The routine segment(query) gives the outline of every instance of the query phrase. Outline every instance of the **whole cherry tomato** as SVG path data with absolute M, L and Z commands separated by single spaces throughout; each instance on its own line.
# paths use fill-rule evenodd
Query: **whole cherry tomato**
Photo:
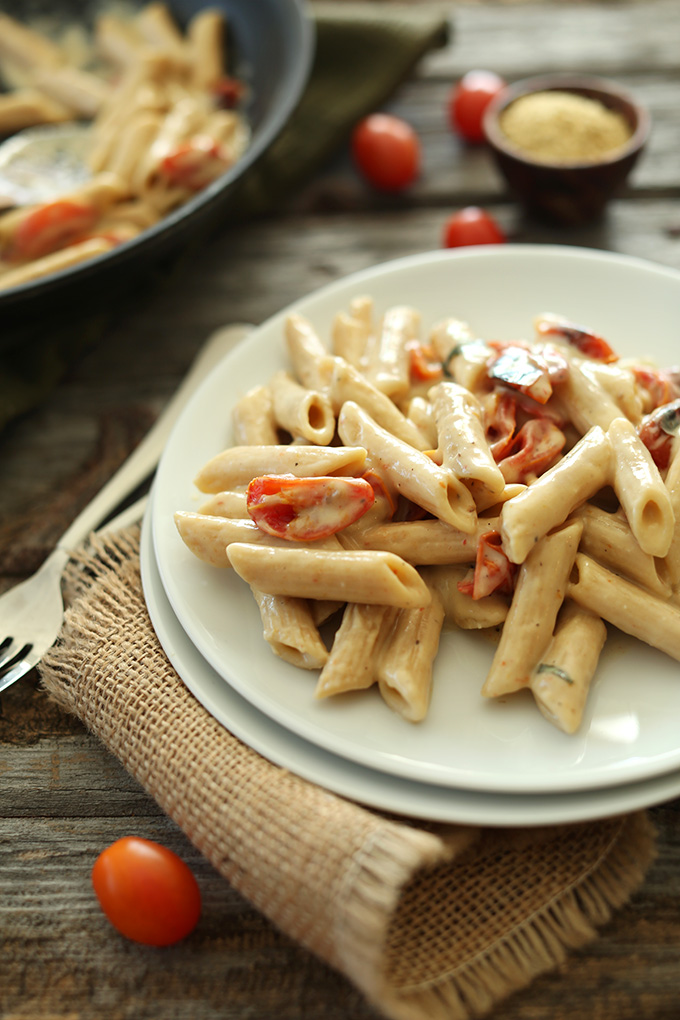
M 92 883 L 101 907 L 110 922 L 121 934 L 134 941 L 153 946 L 171 945 L 188 935 L 198 922 L 201 910 L 201 897 L 197 882 L 188 866 L 172 851 L 152 841 L 136 837 L 124 837 L 113 843 L 98 856 L 92 871 Z
M 446 221 L 444 230 L 443 245 L 448 248 L 471 245 L 502 243 L 506 241 L 505 235 L 493 217 L 483 209 L 474 206 L 470 206 L 456 212 Z
M 479 143 L 484 141 L 483 116 L 488 104 L 505 86 L 504 80 L 494 72 L 482 70 L 471 70 L 464 75 L 451 91 L 448 106 L 450 123 L 453 129 L 468 142 Z
M 376 188 L 387 191 L 400 191 L 412 183 L 419 174 L 421 150 L 419 138 L 411 126 L 401 119 L 388 114 L 378 113 L 368 116 L 358 123 L 352 135 L 351 146 L 353 157 L 362 174 Z

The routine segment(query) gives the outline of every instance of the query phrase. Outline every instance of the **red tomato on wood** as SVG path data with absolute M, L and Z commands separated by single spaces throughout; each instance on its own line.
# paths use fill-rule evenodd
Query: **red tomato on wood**
M 483 118 L 485 110 L 491 101 L 505 86 L 504 80 L 495 72 L 483 70 L 473 70 L 466 73 L 454 87 L 450 95 L 448 108 L 451 127 L 468 142 L 477 143 L 484 141 Z
M 493 217 L 484 210 L 474 206 L 470 206 L 456 212 L 446 221 L 444 230 L 443 245 L 448 248 L 471 245 L 502 243 L 506 241 L 505 235 Z
M 409 186 L 417 178 L 420 168 L 421 149 L 419 139 L 412 127 L 404 121 L 392 115 L 377 113 L 368 116 L 359 123 L 354 130 L 351 141 L 352 156 L 363 176 L 376 188 L 387 191 L 399 191 Z
M 172 851 L 152 841 L 136 837 L 124 837 L 113 843 L 98 856 L 92 871 L 92 883 L 101 907 L 110 922 L 122 935 L 136 942 L 154 946 L 171 945 L 188 935 L 198 922 L 201 910 L 201 897 L 197 882 L 188 866 Z

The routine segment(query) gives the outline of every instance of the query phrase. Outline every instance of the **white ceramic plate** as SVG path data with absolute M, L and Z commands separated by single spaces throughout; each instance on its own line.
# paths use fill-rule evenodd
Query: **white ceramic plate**
M 258 612 L 243 582 L 232 571 L 206 567 L 179 540 L 172 517 L 176 508 L 196 509 L 199 497 L 191 484 L 199 466 L 230 443 L 230 407 L 244 392 L 286 364 L 282 334 L 285 310 L 255 331 L 217 367 L 184 411 L 167 445 L 158 470 L 152 524 L 156 556 L 166 594 L 184 630 L 208 664 L 263 713 L 301 737 L 355 763 L 411 780 L 485 792 L 567 792 L 636 782 L 680 768 L 680 665 L 654 649 L 614 632 L 606 644 L 581 731 L 566 737 L 544 720 L 525 691 L 498 703 L 482 699 L 479 692 L 494 649 L 482 635 L 446 630 L 435 669 L 432 703 L 427 719 L 415 727 L 389 711 L 374 690 L 318 702 L 312 696 L 316 677 L 276 659 L 262 639 Z M 561 312 L 603 334 L 621 354 L 654 356 L 662 365 L 675 361 L 680 330 L 680 273 L 623 256 L 575 248 L 510 245 L 425 254 L 388 263 L 333 284 L 293 305 L 326 337 L 334 314 L 359 293 L 373 294 L 378 310 L 400 302 L 420 307 L 426 324 L 450 314 L 469 321 L 480 335 L 505 339 L 530 336 L 533 315 L 548 310 Z
M 154 553 L 148 513 L 142 533 L 141 568 L 144 593 L 152 622 L 164 650 L 181 679 L 206 709 L 233 734 L 272 762 L 335 793 L 370 807 L 411 817 L 449 823 L 495 826 L 529 826 L 576 823 L 637 810 L 661 803 L 680 795 L 680 771 L 642 782 L 608 789 L 564 794 L 523 795 L 482 793 L 411 781 L 369 769 L 333 755 L 299 737 L 260 712 L 241 696 L 204 660 L 177 621 L 163 588 Z

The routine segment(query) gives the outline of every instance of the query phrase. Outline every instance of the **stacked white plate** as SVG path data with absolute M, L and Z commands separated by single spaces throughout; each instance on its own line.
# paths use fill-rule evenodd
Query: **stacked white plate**
M 233 733 L 270 760 L 337 793 L 374 807 L 430 820 L 489 825 L 532 825 L 573 822 L 625 812 L 680 796 L 680 663 L 612 629 L 603 652 L 582 725 L 576 735 L 565 736 L 541 716 L 527 691 L 495 702 L 483 699 L 479 693 L 495 647 L 483 634 L 445 628 L 436 662 L 430 711 L 424 723 L 410 725 L 389 709 L 374 689 L 320 701 L 313 699 L 316 676 L 277 659 L 263 640 L 259 613 L 246 585 L 232 571 L 212 568 L 195 559 L 178 536 L 172 517 L 176 509 L 196 509 L 200 501 L 192 483 L 199 467 L 230 443 L 231 407 L 241 395 L 287 365 L 282 326 L 289 308 L 258 328 L 216 368 L 183 412 L 161 459 L 142 533 L 142 577 L 151 619 L 165 651 L 185 684 L 213 715 Z M 451 314 L 470 323 L 479 336 L 500 339 L 532 338 L 532 317 L 544 311 L 559 312 L 605 336 L 620 355 L 652 358 L 662 366 L 673 363 L 680 334 L 680 273 L 635 259 L 577 248 L 503 245 L 425 254 L 403 259 L 353 275 L 295 303 L 295 310 L 309 318 L 323 339 L 328 337 L 333 316 L 358 295 L 372 294 L 378 311 L 399 303 L 420 308 L 426 326 Z

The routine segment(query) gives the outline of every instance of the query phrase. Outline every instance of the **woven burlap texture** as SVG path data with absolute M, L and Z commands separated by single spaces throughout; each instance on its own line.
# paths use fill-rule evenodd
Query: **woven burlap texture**
M 93 539 L 72 565 L 67 578 L 70 604 L 60 640 L 42 662 L 41 671 L 45 687 L 61 706 L 78 716 L 141 783 L 228 881 L 282 930 L 346 975 L 385 1016 L 399 1020 L 450 1020 L 487 1014 L 502 999 L 562 961 L 570 949 L 584 945 L 641 882 L 654 853 L 654 834 L 645 813 L 585 824 L 541 829 L 491 829 L 423 823 L 386 816 L 338 797 L 265 760 L 215 721 L 186 688 L 165 657 L 147 614 L 139 572 L 139 528 Z

